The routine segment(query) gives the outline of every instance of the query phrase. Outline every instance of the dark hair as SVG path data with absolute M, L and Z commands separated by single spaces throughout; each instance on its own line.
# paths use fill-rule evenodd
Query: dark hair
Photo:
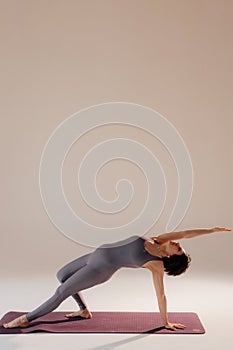
M 191 259 L 190 255 L 186 253 L 187 254 L 183 253 L 182 255 L 178 255 L 176 254 L 172 255 L 169 257 L 164 257 L 162 258 L 164 265 L 164 269 L 167 274 L 170 275 L 176 276 L 181 274 L 184 273 L 189 266 Z

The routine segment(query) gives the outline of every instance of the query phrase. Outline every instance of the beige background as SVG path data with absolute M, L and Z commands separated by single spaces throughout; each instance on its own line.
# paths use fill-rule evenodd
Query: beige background
M 0 259 L 2 274 L 47 273 L 53 274 L 60 265 L 92 249 L 77 244 L 62 235 L 49 219 L 42 204 L 39 188 L 39 164 L 44 145 L 55 128 L 69 116 L 82 108 L 108 101 L 123 101 L 136 103 L 155 109 L 173 123 L 187 144 L 193 164 L 194 174 L 194 187 L 192 201 L 187 214 L 177 229 L 218 226 L 232 226 L 232 198 L 233 190 L 232 141 L 233 113 L 232 94 L 233 82 L 232 15 L 233 1 L 145 1 L 1 1 L 1 205 L 1 252 Z M 141 207 L 145 198 L 145 178 L 129 163 L 122 172 L 122 163 L 115 161 L 103 170 L 98 180 L 99 190 L 106 199 L 114 199 L 115 179 L 127 176 L 135 183 L 135 198 L 128 211 L 110 219 L 106 215 L 94 213 L 80 201 L 78 190 L 72 185 L 78 162 L 93 144 L 112 136 L 132 138 L 148 146 L 161 161 L 168 180 L 168 196 L 165 209 L 161 217 L 148 234 L 163 232 L 174 203 L 177 189 L 177 179 L 175 169 L 169 156 L 160 143 L 147 134 L 133 127 L 107 126 L 87 135 L 74 147 L 68 156 L 64 173 L 67 195 L 74 209 L 90 222 L 108 227 L 126 223 Z M 229 233 L 219 233 L 210 237 L 184 241 L 184 245 L 193 257 L 192 273 L 229 273 L 232 279 L 232 250 L 233 236 Z
M 80 109 L 104 102 L 123 101 L 135 103 L 155 109 L 170 121 L 182 135 L 190 152 L 194 173 L 194 188 L 190 209 L 177 229 L 218 226 L 233 226 L 232 216 L 233 174 L 232 155 L 233 73 L 232 20 L 233 2 L 229 0 L 178 0 L 104 1 L 0 0 L 1 70 L 0 112 L 1 118 L 1 240 L 0 251 L 1 295 L 1 315 L 11 310 L 25 311 L 33 309 L 49 297 L 58 285 L 55 274 L 62 265 L 92 249 L 75 243 L 61 234 L 51 222 L 42 205 L 39 187 L 39 167 L 42 151 L 51 133 L 61 122 Z M 1 347 L 7 350 L 49 349 L 81 349 L 85 350 L 158 348 L 169 349 L 174 346 L 180 349 L 232 349 L 232 281 L 232 233 L 219 233 L 214 235 L 183 241 L 184 246 L 192 255 L 193 263 L 188 273 L 178 278 L 165 277 L 169 311 L 197 312 L 207 332 L 204 336 L 173 336 L 144 334 L 52 335 L 40 334 L 23 337 L 19 335 L 0 336 Z M 108 227 L 126 223 L 134 213 L 140 211 L 145 199 L 145 179 L 135 166 L 117 161 L 102 169 L 97 182 L 99 191 L 108 200 L 114 199 L 116 180 L 127 176 L 135 185 L 135 195 L 132 205 L 124 213 L 110 217 L 93 212 L 82 202 L 74 181 L 78 163 L 93 144 L 113 136 L 132 138 L 148 146 L 161 162 L 168 182 L 168 196 L 164 212 L 148 234 L 163 232 L 175 201 L 177 190 L 177 176 L 169 155 L 159 142 L 147 134 L 132 127 L 108 126 L 85 136 L 70 150 L 64 169 L 65 191 L 74 210 L 90 222 Z M 83 291 L 91 311 L 116 310 L 158 311 L 150 273 L 141 269 L 121 269 L 108 283 Z M 75 310 L 74 302 L 69 297 L 58 310 Z

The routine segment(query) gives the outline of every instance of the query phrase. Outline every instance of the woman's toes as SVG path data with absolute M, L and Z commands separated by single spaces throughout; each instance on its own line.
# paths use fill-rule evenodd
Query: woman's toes
M 85 318 L 92 318 L 92 314 L 87 310 L 79 310 L 79 311 L 67 314 L 66 315 L 67 318 L 72 318 L 80 316 L 80 317 Z
M 23 315 L 15 319 L 8 323 L 4 323 L 3 326 L 5 328 L 12 328 L 23 327 L 27 327 L 29 325 L 29 321 L 27 320 L 26 315 Z
M 74 312 L 72 313 L 66 314 L 66 317 L 70 318 L 80 316 L 80 311 L 76 312 Z

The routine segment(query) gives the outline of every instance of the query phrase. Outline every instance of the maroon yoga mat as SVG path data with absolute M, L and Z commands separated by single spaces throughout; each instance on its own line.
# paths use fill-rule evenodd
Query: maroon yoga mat
M 53 312 L 38 318 L 30 323 L 30 326 L 25 328 L 17 328 L 5 329 L 2 325 L 27 312 L 18 312 L 12 311 L 7 313 L 6 313 L 0 321 L 0 334 L 12 334 L 20 333 L 22 334 L 34 332 L 68 333 L 126 333 L 171 334 L 204 334 L 205 331 L 196 313 L 190 312 L 172 312 L 168 313 L 169 321 L 186 325 L 185 330 L 178 329 L 174 331 L 166 329 L 163 324 L 160 313 L 156 312 L 92 312 L 92 319 L 85 319 L 78 317 L 71 319 L 66 318 L 65 315 L 71 311 L 61 312 Z

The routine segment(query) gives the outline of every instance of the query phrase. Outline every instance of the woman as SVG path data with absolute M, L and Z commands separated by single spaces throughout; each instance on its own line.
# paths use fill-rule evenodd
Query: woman
M 190 257 L 176 240 L 187 238 L 191 238 L 220 231 L 232 231 L 227 228 L 216 227 L 212 229 L 198 229 L 166 233 L 149 239 L 138 236 L 132 236 L 124 240 L 109 244 L 104 244 L 100 246 L 93 252 L 80 257 L 64 266 L 61 270 L 58 271 L 57 276 L 61 284 L 56 290 L 53 296 L 46 301 L 33 311 L 19 317 L 8 323 L 3 324 L 4 328 L 28 327 L 31 321 L 52 311 L 58 307 L 67 297 L 72 296 L 79 305 L 80 310 L 66 315 L 66 317 L 71 318 L 78 316 L 85 318 L 91 318 L 92 314 L 88 309 L 80 291 L 102 283 L 108 280 L 119 268 L 124 267 L 138 268 L 140 267 L 149 269 L 152 273 L 160 313 L 163 320 L 164 326 L 168 329 L 176 330 L 177 328 L 184 329 L 185 325 L 177 323 L 170 323 L 167 316 L 166 299 L 163 282 L 164 271 L 169 275 L 176 276 L 185 272 L 191 261 Z

